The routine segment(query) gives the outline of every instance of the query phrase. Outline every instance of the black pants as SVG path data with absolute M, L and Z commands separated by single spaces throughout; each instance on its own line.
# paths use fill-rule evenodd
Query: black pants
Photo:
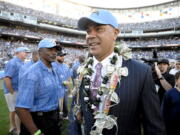
M 68 92 L 65 92 L 65 94 L 63 102 L 63 117 L 67 117 L 68 115 Z
M 60 128 L 60 122 L 59 115 L 59 111 L 51 111 L 49 112 L 33 112 L 31 113 L 33 120 L 36 125 L 42 132 L 43 133 L 46 135 L 61 135 Z M 20 135 L 31 135 L 24 125 L 21 123 Z

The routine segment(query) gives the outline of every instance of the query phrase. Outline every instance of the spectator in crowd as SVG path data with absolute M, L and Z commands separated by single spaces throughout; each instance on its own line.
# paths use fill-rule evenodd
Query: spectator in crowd
M 179 131 L 180 112 L 180 71 L 178 71 L 175 75 L 175 80 L 176 86 L 165 93 L 163 100 L 162 107 L 162 113 L 164 118 L 167 134 L 168 135 L 179 135 L 180 132 Z
M 72 67 L 72 75 L 73 85 L 74 83 L 74 79 L 76 79 L 78 75 L 77 72 L 78 67 L 84 62 L 85 58 L 82 54 L 80 57 L 79 55 L 77 62 L 76 60 Z
M 15 107 L 16 97 L 17 95 L 19 82 L 18 81 L 19 70 L 24 63 L 24 59 L 25 60 L 27 56 L 30 51 L 27 47 L 20 47 L 16 49 L 15 54 L 16 52 L 15 57 L 14 57 L 9 61 L 8 62 L 5 67 L 4 74 L 4 89 L 5 97 L 9 111 L 10 127 L 9 132 L 13 132 L 17 134 L 19 134 L 20 130 L 19 125 L 20 127 L 20 122 L 18 117 L 17 116 L 15 112 Z
M 176 57 L 175 68 L 171 69 L 169 73 L 173 75 L 175 75 L 179 70 L 180 72 L 180 55 Z
M 59 111 L 62 111 L 62 114 L 63 118 L 67 118 L 68 114 L 68 98 L 70 79 L 70 71 L 68 65 L 64 63 L 64 58 L 66 55 L 66 53 L 62 51 L 59 51 L 57 54 L 56 58 L 56 62 L 53 63 L 53 64 L 56 68 L 58 75 L 61 81 L 60 83 L 61 87 L 61 91 L 62 89 L 65 93 L 63 100 L 63 102 L 61 98 L 59 104 L 62 109 Z M 62 103 L 64 104 L 61 104 Z
M 21 128 L 20 135 L 30 135 L 34 134 L 43 135 L 59 135 L 60 133 L 59 117 L 58 102 L 58 98 L 64 96 L 64 92 L 63 91 L 59 92 L 60 90 L 59 80 L 55 67 L 53 67 L 51 63 L 54 62 L 57 54 L 57 52 L 60 48 L 61 47 L 57 46 L 55 41 L 51 39 L 44 39 L 40 41 L 38 45 L 38 49 L 40 60 L 33 65 L 32 65 L 30 69 L 28 69 L 26 73 L 23 75 L 19 85 L 19 91 L 16 104 L 16 111 L 18 115 L 21 120 Z
M 33 51 L 32 54 L 32 60 L 23 65 L 20 69 L 19 74 L 19 79 L 24 75 L 22 74 L 26 74 L 24 73 L 28 70 L 27 69 L 31 68 L 29 67 L 31 66 L 39 60 L 39 56 L 38 51 Z
M 84 119 L 85 133 L 86 135 L 93 134 L 113 135 L 117 133 L 117 135 L 141 135 L 141 124 L 143 124 L 145 134 L 158 135 L 165 135 L 165 130 L 161 115 L 160 114 L 160 107 L 158 95 L 155 90 L 155 86 L 152 77 L 151 67 L 133 60 L 129 56 L 126 60 L 124 56 L 123 56 L 118 53 L 117 46 L 115 50 L 115 41 L 119 33 L 118 25 L 115 17 L 109 12 L 105 10 L 99 10 L 92 13 L 89 17 L 85 17 L 81 18 L 78 22 L 78 27 L 82 30 L 86 30 L 87 33 L 86 38 L 87 45 L 89 46 L 89 50 L 93 57 L 89 57 L 88 61 L 84 67 L 81 67 L 87 72 L 82 72 L 83 78 L 80 89 L 80 106 L 81 104 L 80 112 L 77 112 L 77 116 L 78 120 L 82 120 L 81 115 Z M 114 105 L 106 98 L 105 98 L 109 90 L 110 92 L 110 88 L 114 90 L 113 94 L 116 99 L 120 98 L 120 102 L 113 100 L 116 104 Z M 117 73 L 117 70 L 124 68 L 123 76 Z M 114 78 L 121 78 L 119 82 Z M 105 68 L 108 66 L 109 64 L 109 68 Z M 96 79 L 101 81 L 96 81 Z
M 169 74 L 168 67 L 169 69 L 169 61 L 166 59 L 162 59 L 157 63 L 159 64 L 155 63 L 155 70 L 157 75 L 157 79 L 156 77 L 155 81 L 157 88 L 160 100 L 160 103 L 162 103 L 162 101 L 165 91 L 166 91 L 174 87 L 175 83 L 174 75 Z

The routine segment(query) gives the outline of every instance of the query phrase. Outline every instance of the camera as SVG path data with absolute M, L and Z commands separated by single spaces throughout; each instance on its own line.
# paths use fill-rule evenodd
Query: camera
M 157 50 L 153 50 L 153 57 L 150 59 L 141 58 L 141 60 L 145 61 L 143 62 L 147 64 L 151 67 L 152 71 L 152 74 L 154 82 L 156 83 L 158 79 L 155 69 L 155 62 L 157 62 L 158 64 L 159 60 L 157 54 Z

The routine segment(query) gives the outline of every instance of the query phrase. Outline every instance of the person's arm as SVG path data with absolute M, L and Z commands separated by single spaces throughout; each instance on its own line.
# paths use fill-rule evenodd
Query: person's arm
M 66 87 L 68 91 L 68 96 L 70 94 L 71 90 L 71 76 L 70 69 L 67 65 L 66 70 L 66 74 L 64 75 L 66 75 L 65 79 L 64 84 Z
M 68 95 L 71 94 L 71 86 L 72 82 L 71 84 L 72 80 L 70 76 L 67 81 L 67 85 L 66 86 L 68 90 Z
M 6 65 L 4 71 L 5 75 L 4 80 L 6 86 L 10 93 L 13 94 L 15 90 L 13 89 L 12 84 L 12 79 L 14 75 L 15 77 L 15 73 L 17 72 L 16 68 L 17 70 L 17 65 L 12 62 L 14 61 L 9 61 Z
M 13 80 L 9 77 L 5 77 L 4 80 L 6 86 L 10 93 L 13 94 L 14 93 L 14 89 L 13 89 L 11 80 Z
M 27 129 L 32 135 L 42 135 L 42 133 L 37 133 L 40 131 L 35 124 L 33 120 L 30 112 L 30 108 L 33 108 L 34 104 L 34 102 L 35 94 L 38 89 L 39 84 L 38 79 L 40 78 L 39 75 L 34 72 L 30 71 L 32 72 L 27 72 L 27 74 L 23 75 L 22 79 L 19 84 L 18 89 L 18 93 L 16 101 L 16 111 L 21 121 Z
M 162 86 L 166 91 L 172 88 L 171 84 L 168 82 L 167 82 L 165 78 L 161 75 L 159 78 L 160 82 Z
M 77 83 L 76 84 L 77 86 L 75 87 L 79 88 L 79 89 L 76 94 L 75 97 L 75 104 L 74 109 L 75 107 L 74 111 L 74 115 L 75 115 L 77 120 L 79 123 L 83 123 L 83 116 L 82 105 L 81 107 L 82 103 L 81 104 L 82 100 L 83 98 L 84 100 L 82 93 L 83 95 L 82 85 L 78 86 L 80 85 Z M 79 78 L 82 78 L 79 80 L 82 80 L 83 76 L 79 76 Z M 83 83 L 83 81 L 80 82 Z
M 21 121 L 25 126 L 27 129 L 32 135 L 39 130 L 33 121 L 32 117 L 28 109 L 16 107 L 16 111 Z
M 150 68 L 147 68 L 147 70 L 143 79 L 143 84 L 141 96 L 142 112 L 142 118 L 144 130 L 144 134 L 149 135 L 165 135 L 165 128 L 164 124 L 160 110 L 160 103 L 158 94 L 155 89 L 155 85 L 152 77 L 152 73 Z
M 168 90 L 172 88 L 174 86 L 171 86 L 171 85 L 164 77 L 161 73 L 161 72 L 158 67 L 156 62 L 155 64 L 155 68 L 157 76 L 162 86 L 165 90 Z

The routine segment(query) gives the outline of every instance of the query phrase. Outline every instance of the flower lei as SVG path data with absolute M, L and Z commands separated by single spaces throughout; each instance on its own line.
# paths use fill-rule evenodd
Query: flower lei
M 103 78 L 102 76 L 102 82 L 100 87 L 97 92 L 97 96 L 96 96 L 95 100 L 92 100 L 90 96 L 91 94 L 91 87 L 90 89 L 91 83 L 91 77 L 94 71 L 92 70 L 93 60 L 92 56 L 90 56 L 87 60 L 84 65 L 79 68 L 78 71 L 79 72 L 81 77 L 80 81 L 84 80 L 83 81 L 84 85 L 84 96 L 85 94 L 84 100 L 87 105 L 93 113 L 95 121 L 94 125 L 90 133 L 92 135 L 102 135 L 103 128 L 112 129 L 114 125 L 117 127 L 117 123 L 116 120 L 117 118 L 112 115 L 108 115 L 110 107 L 111 107 L 119 103 L 119 98 L 115 91 L 117 85 L 120 84 L 121 76 L 126 76 L 128 75 L 128 71 L 127 67 L 121 67 L 121 65 L 117 64 L 121 62 L 120 61 L 119 55 L 122 55 L 125 60 L 132 58 L 131 51 L 125 44 L 118 46 L 117 46 L 114 49 L 114 53 L 115 53 L 111 59 L 110 58 L 110 63 L 107 65 L 106 74 Z M 113 103 L 113 105 L 110 104 Z

